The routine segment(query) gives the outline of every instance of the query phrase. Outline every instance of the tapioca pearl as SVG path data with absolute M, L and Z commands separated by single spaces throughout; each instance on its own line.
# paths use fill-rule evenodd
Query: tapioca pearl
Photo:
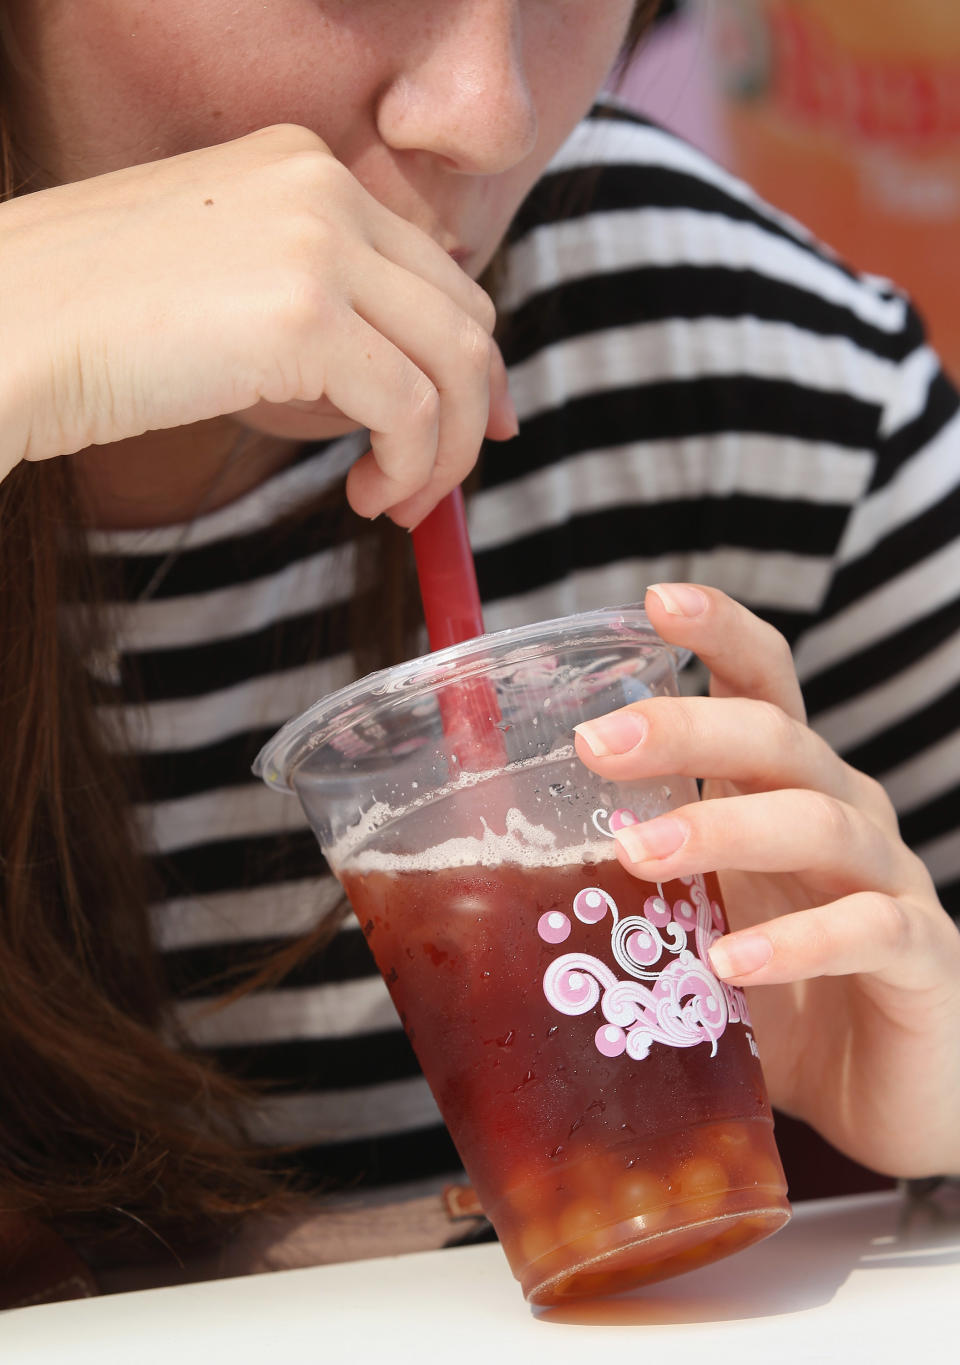
M 743 1248 L 756 1238 L 756 1232 L 745 1226 L 746 1220 L 741 1218 L 714 1238 L 713 1247 L 721 1256 L 729 1255 Z
M 700 1132 L 705 1143 L 713 1147 L 730 1150 L 740 1150 L 752 1146 L 755 1128 L 761 1126 L 751 1122 L 738 1122 L 733 1120 L 726 1123 L 706 1127 Z
M 585 1125 L 576 1130 L 567 1146 L 569 1158 L 559 1174 L 558 1187 L 553 1202 L 559 1214 L 563 1208 L 579 1203 L 592 1205 L 596 1211 L 604 1207 L 611 1178 L 610 1162 L 606 1154 L 591 1147 L 585 1152 L 576 1140 L 590 1130 Z
M 674 1186 L 678 1199 L 713 1199 L 724 1196 L 729 1187 L 729 1177 L 726 1167 L 719 1161 L 706 1157 L 694 1157 L 677 1165 L 670 1181 Z
M 595 1035 L 595 1044 L 599 1052 L 604 1056 L 610 1058 L 618 1057 L 625 1051 L 627 1040 L 625 1031 L 618 1026 L 606 1024 L 599 1027 Z
M 562 1245 L 592 1235 L 608 1222 L 608 1218 L 596 1199 L 590 1198 L 574 1200 L 565 1206 L 558 1215 L 557 1226 Z
M 656 1210 L 662 1209 L 667 1199 L 666 1191 L 661 1181 L 652 1173 L 641 1168 L 632 1168 L 618 1177 L 610 1192 L 620 1220 L 642 1216 L 649 1219 Z
M 542 915 L 538 922 L 538 933 L 542 940 L 551 944 L 557 944 L 563 942 L 569 937 L 572 927 L 569 918 L 564 914 L 558 911 L 549 911 Z
M 523 1266 L 538 1260 L 555 1250 L 562 1240 L 559 1235 L 555 1224 L 552 1220 L 541 1217 L 528 1221 L 520 1230 L 516 1239 L 518 1259 Z
M 542 1203 L 542 1197 L 538 1189 L 538 1180 L 533 1173 L 528 1173 L 519 1162 L 511 1173 L 512 1185 L 508 1190 L 504 1190 L 504 1203 L 508 1205 L 513 1215 L 522 1216 L 538 1208 Z
M 778 1161 L 774 1161 L 768 1154 L 755 1152 L 750 1160 L 745 1164 L 742 1178 L 738 1183 L 743 1186 L 772 1187 L 780 1191 L 785 1190 L 785 1181 L 781 1167 Z
M 753 1157 L 754 1150 L 751 1133 L 746 1125 L 730 1124 L 704 1130 L 702 1137 L 702 1150 L 708 1155 L 720 1159 L 729 1169 L 738 1170 Z
M 511 1188 L 504 1193 L 502 1201 L 495 1211 L 498 1218 L 505 1218 L 511 1227 L 523 1224 L 538 1208 L 538 1201 L 531 1198 L 531 1186 L 525 1182 Z
M 577 917 L 581 922 L 591 924 L 598 923 L 606 915 L 608 906 L 606 897 L 598 890 L 591 888 L 580 891 L 575 899 L 573 908 Z
M 673 1180 L 675 1184 L 676 1216 L 684 1223 L 699 1223 L 706 1219 L 717 1218 L 728 1209 L 731 1192 L 731 1179 L 719 1162 L 712 1162 L 707 1158 L 692 1160 L 676 1171 Z

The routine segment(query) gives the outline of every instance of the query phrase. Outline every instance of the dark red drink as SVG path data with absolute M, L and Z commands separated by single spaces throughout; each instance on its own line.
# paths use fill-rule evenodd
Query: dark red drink
M 743 993 L 721 985 L 704 964 L 706 946 L 724 928 L 717 887 L 712 877 L 650 886 L 627 875 L 615 859 L 541 866 L 510 864 L 430 868 L 430 856 L 364 871 L 362 857 L 339 873 L 471 1179 L 527 1297 L 538 1303 L 615 1292 L 709 1262 L 764 1237 L 785 1222 L 789 1208 Z

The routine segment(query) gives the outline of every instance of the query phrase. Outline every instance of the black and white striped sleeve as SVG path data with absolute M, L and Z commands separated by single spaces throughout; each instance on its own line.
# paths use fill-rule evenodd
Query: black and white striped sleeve
M 902 333 L 902 357 L 893 374 L 877 432 L 876 461 L 868 488 L 852 509 L 837 550 L 835 575 L 818 620 L 797 642 L 796 659 L 813 725 L 850 763 L 882 780 L 898 811 L 904 838 L 926 862 L 952 915 L 960 915 L 960 398 L 925 342 L 921 323 L 911 311 Z

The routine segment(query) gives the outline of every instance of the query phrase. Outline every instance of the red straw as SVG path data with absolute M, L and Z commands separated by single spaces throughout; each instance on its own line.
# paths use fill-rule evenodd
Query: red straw
M 433 652 L 484 633 L 481 604 L 472 552 L 469 541 L 462 489 L 458 486 L 441 500 L 433 510 L 412 532 L 413 546 L 430 647 Z
M 484 628 L 474 560 L 469 541 L 463 495 L 460 486 L 449 493 L 411 533 L 430 648 L 435 651 L 484 634 Z M 504 765 L 506 759 L 501 732 L 496 728 L 501 716 L 493 687 L 486 678 L 476 678 L 440 690 L 439 699 L 444 730 L 462 768 L 476 771 Z

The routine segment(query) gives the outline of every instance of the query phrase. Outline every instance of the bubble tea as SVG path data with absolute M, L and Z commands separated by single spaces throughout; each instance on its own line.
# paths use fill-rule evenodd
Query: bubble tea
M 269 784 L 297 792 L 331 864 L 344 886 L 472 1183 L 528 1300 L 542 1305 L 619 1292 L 703 1265 L 757 1241 L 785 1223 L 789 1210 L 746 998 L 713 976 L 706 951 L 726 925 L 713 875 L 648 885 L 625 873 L 615 855 L 615 829 L 696 799 L 695 784 L 684 778 L 630 784 L 605 782 L 581 765 L 572 747 L 573 725 L 644 697 L 676 693 L 675 660 L 638 607 L 592 613 L 484 637 L 362 680 L 321 702 L 282 730 L 259 755 L 258 770 Z M 496 726 L 497 745 L 477 746 L 483 723 Z

